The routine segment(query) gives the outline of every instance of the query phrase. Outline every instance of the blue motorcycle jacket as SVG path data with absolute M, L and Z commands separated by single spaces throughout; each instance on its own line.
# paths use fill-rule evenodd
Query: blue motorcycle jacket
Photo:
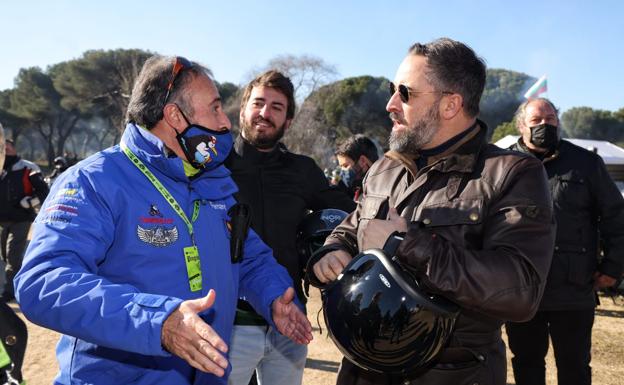
M 147 130 L 128 124 L 121 140 L 147 167 L 179 204 L 189 220 L 193 217 L 195 200 L 200 202 L 198 215 L 193 224 L 195 243 L 199 252 L 202 280 L 201 291 L 191 291 L 183 249 L 193 244 L 186 224 L 149 180 L 130 160 L 118 145 L 95 154 L 63 173 L 55 183 L 34 224 L 32 239 L 26 253 L 22 268 L 15 279 L 16 295 L 23 312 L 31 321 L 64 334 L 56 348 L 60 372 L 54 384 L 225 384 L 227 380 L 194 369 L 183 360 L 167 352 L 161 345 L 161 332 L 164 321 L 183 301 L 203 297 L 213 288 L 217 294 L 214 306 L 199 315 L 229 344 L 238 296 L 245 296 L 258 312 L 271 322 L 271 303 L 293 284 L 288 274 L 275 260 L 270 250 L 251 229 L 244 245 L 244 257 L 240 263 L 231 263 L 228 208 L 236 203 L 232 195 L 237 189 L 224 165 L 205 172 L 190 180 L 184 173 L 183 160 L 168 156 L 163 142 Z

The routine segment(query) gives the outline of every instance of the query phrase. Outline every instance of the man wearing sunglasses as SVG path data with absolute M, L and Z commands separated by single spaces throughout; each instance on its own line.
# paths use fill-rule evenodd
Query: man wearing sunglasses
M 249 205 L 252 213 L 251 226 L 272 249 L 278 262 L 286 268 L 294 282 L 298 298 L 304 304 L 305 300 L 302 278 L 304 265 L 299 258 L 296 244 L 297 228 L 309 210 L 334 208 L 352 212 L 356 204 L 345 194 L 330 187 L 322 171 L 310 157 L 290 152 L 280 141 L 295 116 L 295 103 L 294 88 L 290 79 L 278 71 L 270 70 L 259 75 L 246 86 L 241 102 L 240 117 L 241 134 L 236 140 L 233 150 L 225 163 L 239 188 L 236 199 Z M 307 347 L 296 343 L 283 336 L 250 306 L 249 302 L 243 297 L 238 305 L 230 352 L 232 371 L 229 381 L 229 385 L 247 385 L 255 370 L 259 384 L 274 385 L 296 385 L 301 383 L 307 354 Z
M 232 195 L 238 190 L 223 163 L 231 148 L 230 122 L 222 110 L 220 96 L 208 69 L 185 59 L 156 56 L 147 60 L 136 81 L 127 111 L 127 125 L 120 144 L 90 157 L 60 176 L 37 218 L 31 243 L 22 268 L 16 279 L 17 296 L 24 314 L 35 322 L 64 334 L 57 348 L 60 371 L 55 384 L 225 384 L 229 366 L 227 357 L 237 298 L 243 294 L 269 324 L 297 343 L 306 344 L 312 339 L 310 323 L 295 302 L 293 284 L 286 270 L 275 261 L 270 250 L 253 231 L 241 237 L 235 213 L 242 211 Z M 239 253 L 235 245 L 242 245 L 243 253 Z
M 554 238 L 552 207 L 545 173 L 539 161 L 529 156 L 504 150 L 487 143 L 487 126 L 477 118 L 486 75 L 484 62 L 465 44 L 444 37 L 428 44 L 414 44 L 399 67 L 391 87 L 391 96 L 386 108 L 393 123 L 389 139 L 390 151 L 369 170 L 363 185 L 363 194 L 357 209 L 334 230 L 311 265 L 316 278 L 325 283 L 335 280 L 346 265 L 358 252 L 372 248 L 382 248 L 388 240 L 399 243 L 395 255 L 400 265 L 414 276 L 423 290 L 443 296 L 459 305 L 461 312 L 449 341 L 430 366 L 406 369 L 402 375 L 368 372 L 344 359 L 338 377 L 338 384 L 363 385 L 381 384 L 504 385 L 506 378 L 505 348 L 501 336 L 501 325 L 506 320 L 522 321 L 529 319 L 536 311 L 550 264 Z M 401 335 L 397 338 L 381 327 L 372 343 L 379 348 L 382 360 L 384 345 L 401 343 Z M 363 297 L 361 305 L 365 309 L 369 300 Z

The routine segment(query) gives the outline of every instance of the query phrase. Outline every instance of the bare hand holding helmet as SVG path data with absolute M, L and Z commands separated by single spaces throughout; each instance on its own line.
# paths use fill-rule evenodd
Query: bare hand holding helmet
M 369 222 L 365 231 L 365 250 L 353 258 L 344 250 L 319 250 L 319 254 L 327 253 L 319 262 L 320 255 L 313 256 L 314 272 L 324 274 L 316 279 L 310 274 L 311 283 L 321 289 L 325 322 L 332 340 L 349 361 L 369 371 L 407 376 L 429 367 L 443 349 L 452 331 L 459 312 L 459 307 L 445 298 L 427 292 L 413 273 L 418 269 L 409 268 L 396 257 L 395 253 L 408 227 L 406 222 L 393 208 L 388 211 L 388 220 L 376 219 Z M 331 276 L 335 270 L 330 264 L 344 254 L 350 258 L 333 280 Z M 380 242 L 384 242 L 383 249 L 378 246 Z

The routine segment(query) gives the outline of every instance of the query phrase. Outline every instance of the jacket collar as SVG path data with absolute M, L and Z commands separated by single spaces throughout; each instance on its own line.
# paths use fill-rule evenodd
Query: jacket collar
M 442 153 L 432 157 L 429 161 L 428 166 L 422 169 L 434 169 L 443 172 L 448 172 L 455 171 L 465 173 L 469 173 L 473 171 L 475 167 L 476 161 L 480 153 L 487 144 L 486 138 L 488 129 L 486 123 L 478 119 L 476 120 L 477 129 L 470 132 L 460 140 L 455 143 Z M 418 170 L 415 161 L 405 154 L 401 154 L 390 150 L 385 156 L 400 162 L 408 169 L 414 178 L 417 176 Z
M 238 190 L 230 177 L 230 171 L 222 165 L 212 170 L 200 173 L 196 178 L 189 180 L 184 171 L 183 160 L 175 156 L 167 156 L 168 150 L 162 141 L 148 130 L 140 127 L 130 122 L 126 127 L 121 139 L 128 147 L 141 161 L 152 169 L 159 171 L 158 179 L 165 177 L 177 182 L 195 184 L 206 180 L 211 188 L 207 189 L 205 184 L 202 184 L 202 190 L 200 193 L 204 198 L 211 199 L 220 199 L 234 193 Z
M 543 157 L 539 156 L 530 150 L 526 145 L 521 137 L 519 137 L 517 143 L 511 146 L 511 149 L 530 155 L 539 159 L 544 163 L 552 160 L 558 158 L 562 149 L 564 140 L 560 139 L 554 152 Z
M 260 151 L 246 140 L 239 134 L 235 140 L 234 145 L 234 151 L 242 158 L 244 158 L 253 163 L 263 163 L 280 160 L 288 151 L 286 147 L 283 143 L 279 142 L 275 148 L 267 152 Z

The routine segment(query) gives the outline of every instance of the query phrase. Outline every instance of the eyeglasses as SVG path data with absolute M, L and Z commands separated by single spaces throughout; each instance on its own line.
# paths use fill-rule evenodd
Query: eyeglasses
M 452 92 L 446 91 L 416 91 L 412 90 L 407 86 L 399 83 L 398 87 L 392 82 L 390 82 L 389 87 L 390 85 L 390 90 L 391 96 L 395 94 L 398 89 L 401 101 L 404 103 L 408 103 L 410 95 L 438 93 L 445 94 L 453 94 Z
M 175 62 L 173 66 L 171 78 L 167 86 L 167 91 L 164 99 L 163 106 L 166 105 L 168 99 L 173 88 L 175 81 L 180 74 L 183 70 L 192 68 L 193 66 L 190 61 L 183 57 L 178 56 L 175 58 Z

